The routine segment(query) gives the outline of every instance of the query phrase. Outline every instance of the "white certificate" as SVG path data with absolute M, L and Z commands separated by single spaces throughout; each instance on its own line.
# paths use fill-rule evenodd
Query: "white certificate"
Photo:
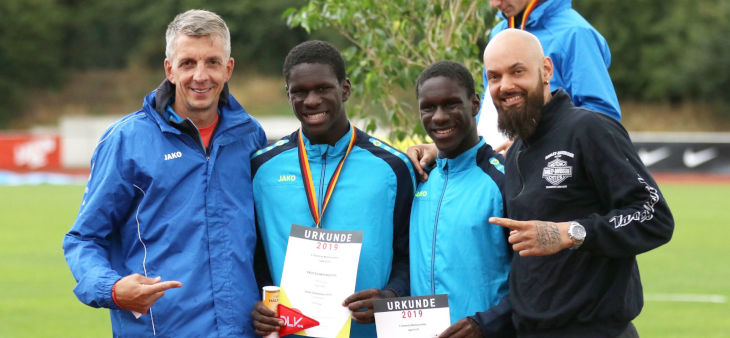
M 374 314 L 378 338 L 405 338 L 409 337 L 420 338 L 436 337 L 450 326 L 450 317 L 447 294 L 426 296 L 405 297 L 374 300 Z
M 287 247 L 280 288 L 279 303 L 298 310 L 305 315 L 319 321 L 319 325 L 294 334 L 316 337 L 349 337 L 350 331 L 351 314 L 348 308 L 342 306 L 343 300 L 354 293 L 360 253 L 362 244 L 363 231 L 339 231 L 320 229 L 296 225 L 292 225 Z

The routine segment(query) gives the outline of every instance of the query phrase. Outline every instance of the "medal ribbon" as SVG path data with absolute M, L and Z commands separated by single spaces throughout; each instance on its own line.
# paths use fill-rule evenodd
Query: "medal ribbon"
M 326 192 L 323 198 L 322 211 L 319 211 L 317 199 L 308 158 L 305 147 L 301 127 L 299 131 L 298 150 L 300 168 L 307 198 L 309 209 L 317 228 L 321 228 L 320 223 L 327 205 L 332 195 L 344 163 L 353 148 L 356 138 L 355 126 L 351 126 L 351 138 L 346 151 L 343 157 L 340 161 L 328 184 Z
M 537 5 L 539 1 L 540 0 L 531 0 L 526 7 L 524 11 L 524 12 L 520 29 L 523 30 L 525 29 L 525 25 L 531 12 Z M 515 21 L 514 16 L 509 18 L 509 28 L 515 28 Z

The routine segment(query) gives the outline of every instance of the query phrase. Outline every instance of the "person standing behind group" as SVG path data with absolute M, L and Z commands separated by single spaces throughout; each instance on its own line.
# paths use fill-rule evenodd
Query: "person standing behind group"
M 410 250 L 411 292 L 413 296 L 448 294 L 450 314 L 452 326 L 443 332 L 440 337 L 476 337 L 500 335 L 513 332 L 509 315 L 488 320 L 487 310 L 498 304 L 508 291 L 507 281 L 512 251 L 507 242 L 506 230 L 488 223 L 489 217 L 503 217 L 504 158 L 498 154 L 477 134 L 475 117 L 479 109 L 479 96 L 475 93 L 473 77 L 463 65 L 449 61 L 440 61 L 426 68 L 417 80 L 416 93 L 421 120 L 424 128 L 439 150 L 436 166 L 426 182 L 419 184 L 413 203 L 410 230 Z
M 64 238 L 63 245 L 66 260 L 77 283 L 74 291 L 79 300 L 90 306 L 110 308 L 113 336 L 135 337 L 159 335 L 165 337 L 254 337 L 249 313 L 259 295 L 253 271 L 253 257 L 256 241 L 249 158 L 251 153 L 265 144 L 266 138 L 261 127 L 228 92 L 227 85 L 234 67 L 234 60 L 230 56 L 230 34 L 225 22 L 215 13 L 202 10 L 190 10 L 176 16 L 167 28 L 164 67 L 167 79 L 155 90 L 145 97 L 142 109 L 117 121 L 101 137 L 91 161 L 91 172 L 76 221 Z
M 554 62 L 554 75 L 550 82 L 551 88 L 563 88 L 572 99 L 575 105 L 606 114 L 621 122 L 621 112 L 617 96 L 608 71 L 611 61 L 611 55 L 608 44 L 602 35 L 572 7 L 572 0 L 490 0 L 490 6 L 499 10 L 498 16 L 502 19 L 490 32 L 490 39 L 503 30 L 510 28 L 522 29 L 535 35 L 541 43 L 545 53 Z M 493 146 L 497 147 L 507 140 L 497 129 L 497 113 L 490 98 L 485 74 L 483 72 L 485 95 L 479 117 L 478 127 L 481 134 L 486 135 L 494 142 Z
M 553 72 L 552 59 L 544 56 L 538 38 L 524 30 L 508 29 L 495 36 L 486 47 L 484 56 L 490 93 L 499 113 L 499 128 L 516 141 L 507 153 L 505 168 L 505 184 L 506 218 L 491 218 L 490 222 L 510 229 L 509 242 L 514 250 L 509 280 L 509 298 L 513 312 L 513 322 L 520 337 L 639 337 L 632 321 L 643 308 L 643 296 L 636 255 L 653 249 L 669 241 L 675 228 L 672 214 L 657 185 L 637 154 L 627 132 L 620 123 L 604 114 L 575 106 L 566 92 L 560 88 L 551 92 L 549 82 Z
M 343 306 L 347 306 L 352 313 L 353 322 L 350 331 L 352 337 L 375 337 L 375 332 L 372 300 L 386 297 L 405 296 L 409 294 L 408 266 L 408 224 L 415 184 L 415 176 L 410 162 L 405 155 L 383 142 L 354 127 L 347 118 L 345 104 L 351 94 L 351 84 L 346 75 L 344 62 L 339 51 L 327 42 L 314 40 L 301 43 L 288 52 L 283 67 L 287 96 L 294 114 L 301 123 L 300 129 L 254 154 L 252 160 L 254 193 L 257 221 L 265 254 L 257 257 L 257 262 L 269 269 L 271 281 L 263 274 L 259 281 L 264 284 L 280 285 L 291 225 L 296 224 L 332 230 L 363 230 L 363 238 L 356 280 L 355 293 L 343 300 Z M 279 330 L 282 321 L 261 302 L 257 302 L 252 316 L 257 334 L 264 335 Z M 311 196 L 305 186 L 309 181 L 312 187 Z M 278 180 L 283 176 L 291 179 Z

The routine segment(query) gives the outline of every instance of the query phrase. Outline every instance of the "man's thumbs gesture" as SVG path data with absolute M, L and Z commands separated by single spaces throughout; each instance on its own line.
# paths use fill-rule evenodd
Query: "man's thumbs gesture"
M 573 243 L 568 234 L 569 222 L 565 222 L 557 223 L 534 220 L 528 221 L 518 221 L 506 218 L 491 217 L 489 220 L 490 223 L 511 229 L 508 240 L 514 251 L 519 253 L 520 256 L 544 256 L 553 254 L 561 250 L 572 247 Z

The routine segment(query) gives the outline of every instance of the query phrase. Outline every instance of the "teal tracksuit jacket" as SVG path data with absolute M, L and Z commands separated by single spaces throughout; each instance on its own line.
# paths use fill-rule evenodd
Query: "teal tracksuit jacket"
M 489 217 L 502 217 L 504 212 L 503 193 L 504 172 L 503 157 L 495 152 L 481 138 L 478 144 L 453 159 L 438 158 L 436 168 L 431 171 L 427 181 L 419 185 L 412 206 L 410 230 L 410 250 L 411 294 L 415 296 L 435 294 L 448 294 L 451 323 L 478 312 L 482 312 L 497 304 L 508 291 L 507 281 L 511 258 L 511 249 L 507 243 L 505 229 L 488 222 Z
M 400 296 L 408 295 L 408 227 L 411 204 L 415 188 L 415 175 L 410 162 L 404 154 L 375 138 L 355 128 L 356 141 L 351 152 L 345 162 L 321 223 L 322 229 L 339 230 L 363 230 L 363 239 L 356 281 L 356 291 L 372 288 L 390 289 Z M 308 206 L 298 158 L 298 131 L 289 135 L 252 155 L 253 186 L 257 223 L 265 253 L 265 263 L 261 263 L 262 255 L 257 256 L 257 264 L 268 267 L 273 284 L 280 285 L 289 234 L 292 224 L 307 226 L 315 225 Z M 340 160 L 345 153 L 351 137 L 352 129 L 333 146 L 325 144 L 311 144 L 305 135 L 304 140 L 320 210 L 326 188 Z M 351 337 L 375 337 L 375 328 L 373 324 L 362 325 L 352 321 Z

